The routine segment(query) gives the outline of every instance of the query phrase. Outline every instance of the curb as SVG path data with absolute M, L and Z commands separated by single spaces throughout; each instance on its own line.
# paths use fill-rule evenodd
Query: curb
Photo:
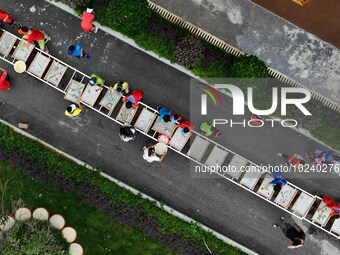
M 150 196 L 122 182 L 117 179 L 112 177 L 100 171 L 100 175 L 115 183 L 119 186 L 128 190 L 132 193 L 136 195 L 140 195 L 143 199 L 147 199 L 151 201 L 156 203 L 157 206 L 170 214 L 179 218 L 186 222 L 191 223 L 195 223 L 201 226 L 205 231 L 210 232 L 217 238 L 230 245 L 237 248 L 242 251 L 250 255 L 260 255 L 252 250 L 240 244 L 218 232 L 204 225 L 190 217 L 174 209 L 173 208 L 162 203 Z M 9 127 L 16 132 L 30 139 L 38 142 L 49 149 L 80 165 L 84 166 L 90 170 L 97 171 L 96 169 L 84 162 L 58 149 L 52 145 L 20 129 L 6 121 L 0 119 L 0 123 L 1 123 Z

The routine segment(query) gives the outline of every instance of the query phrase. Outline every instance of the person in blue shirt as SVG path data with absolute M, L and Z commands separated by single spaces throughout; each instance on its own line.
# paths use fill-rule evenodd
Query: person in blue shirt
M 273 172 L 272 175 L 274 178 L 275 179 L 270 182 L 269 182 L 265 188 L 267 190 L 271 184 L 272 186 L 273 184 L 273 189 L 276 191 L 281 190 L 281 188 L 287 184 L 287 180 L 284 177 L 283 173 L 279 172 Z
M 90 56 L 84 52 L 83 47 L 81 44 L 69 44 L 67 50 L 68 50 L 68 54 L 72 56 L 72 55 L 76 57 L 78 59 L 82 58 L 80 57 L 85 57 L 86 59 L 90 59 Z
M 175 124 L 179 124 L 182 119 L 182 117 L 177 114 L 172 114 L 170 117 L 171 122 Z
M 160 115 L 158 119 L 159 123 L 160 122 L 163 120 L 164 122 L 168 122 L 170 121 L 170 117 L 172 113 L 169 109 L 163 106 L 159 106 L 157 110 L 158 110 Z

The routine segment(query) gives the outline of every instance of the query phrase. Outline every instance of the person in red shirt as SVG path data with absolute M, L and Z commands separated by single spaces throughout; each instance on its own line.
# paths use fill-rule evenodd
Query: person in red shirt
M 182 135 L 185 135 L 187 133 L 191 130 L 195 128 L 196 127 L 192 126 L 190 122 L 186 120 L 182 121 L 179 121 L 181 122 L 177 125 L 181 128 L 182 128 L 182 132 L 181 130 Z
M 27 47 L 35 41 L 37 41 L 39 46 L 42 51 L 45 51 L 45 36 L 41 31 L 32 29 L 30 28 L 29 30 L 27 27 L 23 27 L 18 30 L 19 34 L 24 34 L 23 39 L 27 39 L 27 43 L 20 46 L 21 47 Z
M 10 89 L 10 85 L 8 73 L 6 69 L 0 67 L 1 72 L 2 70 L 2 75 L 0 77 L 0 90 L 8 90 Z
M 94 26 L 92 23 L 95 18 L 95 16 L 93 13 L 93 7 L 91 6 L 87 6 L 89 7 L 85 10 L 87 11 L 83 11 L 81 25 L 82 28 L 85 33 L 90 32 L 94 32 L 95 34 L 98 30 L 98 27 Z
M 1 20 L 6 23 L 10 25 L 15 24 L 20 24 L 19 22 L 15 22 L 13 18 L 6 12 L 4 10 L 0 9 L 0 20 Z
M 138 104 L 141 99 L 142 99 L 143 95 L 143 91 L 141 90 L 135 90 L 128 96 L 127 96 L 124 98 L 123 99 L 124 103 L 126 100 L 126 105 L 125 103 L 126 108 L 130 109 L 132 105 L 133 106 L 136 108 L 138 107 Z
M 334 200 L 329 197 L 321 195 L 320 196 L 325 204 L 324 206 L 318 209 L 318 211 L 322 210 L 325 207 L 327 207 L 337 212 L 340 212 L 340 205 L 335 202 Z

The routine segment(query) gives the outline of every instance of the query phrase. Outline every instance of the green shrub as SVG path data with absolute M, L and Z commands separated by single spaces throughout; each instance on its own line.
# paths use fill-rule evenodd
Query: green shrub
M 62 238 L 60 231 L 54 229 L 46 222 L 40 222 L 36 220 L 30 220 L 22 222 L 16 222 L 12 228 L 2 234 L 1 235 L 1 243 L 0 241 L 1 253 L 3 255 L 19 255 L 17 254 L 34 255 L 40 254 L 49 255 L 64 255 L 68 254 L 66 242 Z
M 110 0 L 108 7 L 95 6 L 96 15 L 96 19 L 103 25 L 110 27 L 120 32 L 129 36 L 133 36 L 143 31 L 146 26 L 151 14 L 148 4 L 146 0 Z
M 174 62 L 173 54 L 176 48 L 176 43 L 157 34 L 148 33 L 142 32 L 135 37 L 135 42 L 141 47 L 145 49 L 150 51 L 154 51 L 157 55 L 161 57 L 169 60 L 172 62 Z
M 200 77 L 203 78 L 228 78 L 230 75 L 229 71 L 218 61 L 213 61 L 207 64 L 203 62 L 206 60 L 201 60 L 192 70 L 192 71 L 195 75 Z M 207 67 L 204 67 L 204 65 L 207 65 Z
M 263 61 L 259 60 L 257 57 L 253 56 L 242 56 L 238 58 L 237 59 L 234 64 L 231 71 L 233 77 L 238 78 L 268 78 L 269 74 L 266 66 Z

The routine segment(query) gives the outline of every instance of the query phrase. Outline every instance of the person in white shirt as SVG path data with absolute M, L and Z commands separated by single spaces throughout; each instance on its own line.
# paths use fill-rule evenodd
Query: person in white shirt
M 165 152 L 161 157 L 158 157 L 156 153 L 155 152 L 155 148 L 154 150 L 155 145 L 147 147 L 144 146 L 143 149 L 143 157 L 147 162 L 151 163 L 155 161 L 157 162 L 161 162 L 166 154 Z

